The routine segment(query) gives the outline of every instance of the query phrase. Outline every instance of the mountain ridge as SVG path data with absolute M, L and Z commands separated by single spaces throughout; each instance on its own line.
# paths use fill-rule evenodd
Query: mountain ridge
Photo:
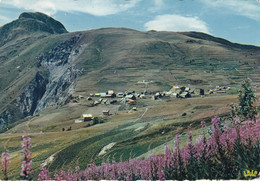
M 28 36 L 22 42 L 19 38 L 12 39 L 12 45 L 0 46 L 0 85 L 1 94 L 0 99 L 0 118 L 4 123 L 7 118 L 11 123 L 28 116 L 40 113 L 45 108 L 51 105 L 61 106 L 67 103 L 72 95 L 86 95 L 90 93 L 112 89 L 116 91 L 125 91 L 130 89 L 142 92 L 144 87 L 136 82 L 143 80 L 153 80 L 154 84 L 148 85 L 151 91 L 169 90 L 172 84 L 198 86 L 207 89 L 213 88 L 217 85 L 238 86 L 243 79 L 250 77 L 254 82 L 259 82 L 259 60 L 260 56 L 259 47 L 248 45 L 238 45 L 229 41 L 206 34 L 197 32 L 165 32 L 153 31 L 143 32 L 126 28 L 107 28 L 69 33 L 65 32 L 57 33 L 41 33 L 36 36 Z M 22 13 L 18 20 L 49 22 L 49 17 L 40 13 Z
M 217 37 L 204 33 L 200 32 L 195 32 L 191 31 L 189 32 L 182 32 L 182 34 L 195 38 L 201 39 L 204 40 L 208 40 L 217 42 L 222 44 L 225 45 L 232 47 L 238 48 L 251 49 L 260 50 L 260 46 L 252 45 L 242 44 L 231 42 L 225 39 Z

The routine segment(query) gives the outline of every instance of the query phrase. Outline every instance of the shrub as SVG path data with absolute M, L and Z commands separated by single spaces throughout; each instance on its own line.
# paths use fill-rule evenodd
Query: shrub
M 244 117 L 245 121 L 247 119 L 254 119 L 255 121 L 257 113 L 256 109 L 253 105 L 255 100 L 256 100 L 256 97 L 254 93 L 248 80 L 246 80 L 242 85 L 242 87 L 243 89 L 239 91 L 239 114 Z
M 239 96 L 238 94 L 239 103 L 238 105 L 232 104 L 231 107 L 231 117 L 239 116 L 242 120 L 246 120 L 251 119 L 249 120 L 254 120 L 256 119 L 257 111 L 256 107 L 253 105 L 255 100 L 256 100 L 256 97 L 251 87 L 249 80 L 247 80 L 242 83 L 242 90 L 239 90 Z
M 99 122 L 99 120 L 96 116 L 93 120 L 93 125 L 100 123 Z

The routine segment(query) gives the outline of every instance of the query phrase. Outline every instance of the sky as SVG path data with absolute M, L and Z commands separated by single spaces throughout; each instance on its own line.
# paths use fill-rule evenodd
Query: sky
M 61 22 L 69 32 L 102 28 L 107 27 L 123 27 L 135 29 L 141 31 L 157 30 L 158 31 L 197 31 L 207 33 L 217 37 L 224 38 L 232 42 L 260 46 L 260 0 L 0 0 L 0 26 L 17 19 L 22 12 L 33 12 L 38 11 L 46 14 Z

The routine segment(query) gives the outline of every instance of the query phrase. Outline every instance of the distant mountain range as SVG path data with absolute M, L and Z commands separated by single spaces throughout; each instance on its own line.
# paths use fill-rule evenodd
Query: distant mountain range
M 213 88 L 217 85 L 225 85 L 236 88 L 240 85 L 241 81 L 248 77 L 255 83 L 260 83 L 260 47 L 233 43 L 221 38 L 217 38 L 207 34 L 198 32 L 160 32 L 154 31 L 142 32 L 125 28 L 107 28 L 69 33 L 61 23 L 44 14 L 27 12 L 21 14 L 17 20 L 0 27 L 0 128 L 26 117 L 38 114 L 46 107 L 56 105 L 60 106 L 67 103 L 71 95 L 85 95 L 98 91 L 105 91 L 111 89 L 117 91 L 133 90 L 142 91 L 144 86 L 136 83 L 141 80 L 154 81 L 149 86 L 148 91 L 169 90 L 172 85 L 186 85 L 200 87 L 207 89 Z

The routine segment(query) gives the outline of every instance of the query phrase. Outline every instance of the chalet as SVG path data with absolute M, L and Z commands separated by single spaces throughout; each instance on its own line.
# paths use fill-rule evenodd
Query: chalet
M 174 86 L 169 90 L 174 93 L 175 92 L 178 90 L 180 90 L 180 87 L 178 86 Z
M 74 103 L 78 103 L 79 101 L 75 99 L 73 99 L 72 102 Z
M 108 98 L 112 98 L 112 95 L 108 94 L 106 94 L 105 97 Z
M 98 101 L 94 101 L 94 105 L 96 105 L 100 104 L 100 101 L 96 100 Z
M 162 97 L 162 94 L 159 92 L 158 92 L 154 95 L 157 97 Z
M 172 91 L 166 91 L 165 94 L 166 97 L 170 97 L 172 95 Z
M 101 96 L 100 93 L 95 93 L 94 96 L 96 97 L 100 97 Z
M 103 93 L 100 93 L 100 97 L 103 98 L 105 98 L 107 94 L 105 92 L 101 92 Z
M 89 101 L 93 99 L 91 97 L 87 97 L 88 102 Z
M 185 90 L 183 91 L 188 92 L 190 91 L 190 88 L 189 87 L 185 87 Z
M 226 93 L 226 91 L 224 90 L 218 90 L 217 93 Z
M 195 88 L 194 90 L 194 94 L 197 95 L 204 95 L 204 89 L 199 88 Z
M 208 92 L 208 94 L 213 94 L 214 92 L 211 88 Z
M 190 93 L 186 92 L 184 92 L 178 95 L 180 96 L 178 97 L 183 98 L 187 98 L 191 97 Z
M 183 92 L 187 89 L 185 88 L 187 87 L 183 86 L 181 87 L 180 88 L 181 92 Z
M 174 97 L 178 97 L 180 95 L 175 92 L 171 94 L 173 98 Z
M 82 114 L 83 120 L 86 121 L 91 121 L 93 119 L 93 115 L 91 114 Z
M 196 94 L 194 93 L 195 89 L 190 89 L 188 92 L 191 94 Z
M 230 90 L 232 88 L 225 86 L 216 86 L 216 90 L 215 88 L 216 91 L 221 91 Z
M 109 116 L 110 115 L 110 111 L 108 110 L 103 110 L 102 113 L 104 116 Z
M 125 93 L 126 95 L 135 94 L 135 91 L 127 90 L 129 91 L 125 91 Z
M 123 92 L 119 92 L 118 94 L 117 92 L 117 97 L 119 98 L 123 98 L 124 97 L 124 93 Z
M 219 91 L 220 91 L 224 88 L 220 86 L 216 86 L 216 90 Z
M 83 99 L 84 97 L 85 96 L 79 95 L 78 94 L 78 99 Z
M 116 99 L 110 100 L 109 104 L 110 103 L 111 104 L 117 103 L 117 100 Z
M 140 99 L 145 99 L 146 98 L 145 94 L 140 94 Z
M 103 99 L 101 103 L 102 104 L 107 104 L 108 100 L 107 99 Z
M 156 96 L 152 96 L 152 100 L 157 100 L 159 98 Z
M 113 90 L 109 90 L 108 92 L 107 90 L 107 96 L 110 95 L 110 97 L 114 98 L 115 96 L 116 98 L 116 95 L 114 91 Z
M 111 95 L 115 93 L 114 92 L 113 90 L 109 90 L 108 89 L 107 94 Z
M 128 94 L 130 95 L 126 95 L 125 98 L 128 99 L 136 100 L 136 96 L 132 94 Z
M 175 91 L 176 95 L 178 95 L 182 93 L 183 92 L 179 89 Z
M 129 99 L 128 102 L 130 104 L 135 104 L 135 100 Z

